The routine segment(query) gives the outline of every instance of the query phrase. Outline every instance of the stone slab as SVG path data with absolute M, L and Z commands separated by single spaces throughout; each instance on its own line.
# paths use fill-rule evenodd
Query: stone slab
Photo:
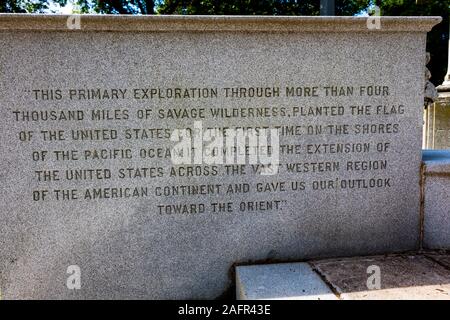
M 334 259 L 312 262 L 314 267 L 339 294 L 340 299 L 351 300 L 450 300 L 450 271 L 432 260 L 424 256 L 406 255 L 391 256 L 366 257 Z M 373 287 L 369 289 L 367 283 L 369 277 L 374 275 L 374 267 L 379 268 L 380 280 L 380 285 L 379 289 Z M 375 283 L 370 278 L 370 286 Z
M 270 259 L 285 260 L 404 251 L 418 248 L 423 81 L 426 32 L 441 19 L 437 17 L 382 17 L 379 29 L 370 28 L 365 17 L 172 17 L 0 15 L 0 143 L 2 150 L 0 157 L 2 193 L 0 200 L 0 288 L 4 299 L 121 299 L 211 299 L 222 295 L 231 285 L 230 270 L 234 264 Z M 278 128 L 280 163 L 263 172 L 247 160 L 244 165 L 206 164 L 201 153 L 199 163 L 177 165 L 169 157 L 175 143 L 168 138 L 178 129 L 199 131 L 197 119 L 203 128 L 256 132 L 259 128 Z M 81 290 L 74 286 L 81 274 Z M 241 144 L 240 154 L 249 153 Z
M 238 300 L 336 300 L 336 297 L 328 286 L 312 268 L 308 263 L 285 263 L 281 264 L 255 265 L 236 267 L 236 296 Z
M 425 168 L 424 175 L 432 175 L 436 173 L 438 174 L 442 173 L 443 174 L 450 172 L 450 150 L 423 150 L 422 157 Z
M 450 249 L 450 158 L 450 151 L 440 150 L 424 150 L 423 154 L 424 166 L 424 241 L 424 247 L 430 249 Z
M 380 23 L 378 28 L 369 28 L 371 22 L 364 18 L 347 16 L 335 17 L 300 16 L 204 16 L 188 15 L 190 16 L 168 15 L 142 16 L 130 15 L 92 15 L 88 14 L 67 16 L 63 15 L 21 14 L 3 14 L 0 23 L 0 30 L 16 30 L 67 31 L 68 19 L 70 24 L 80 16 L 82 20 L 79 30 L 88 31 L 110 31 L 121 32 L 138 31 L 157 32 L 161 31 L 180 32 L 206 32 L 210 31 L 231 32 L 241 31 L 276 32 L 364 32 L 380 33 L 392 31 L 397 32 L 428 32 L 433 26 L 441 21 L 441 17 L 394 17 L 382 16 L 377 18 Z M 25 17 L 21 23 L 17 23 L 19 16 Z

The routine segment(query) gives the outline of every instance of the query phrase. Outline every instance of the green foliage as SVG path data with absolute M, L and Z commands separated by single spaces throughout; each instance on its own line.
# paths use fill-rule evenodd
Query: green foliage
M 431 61 L 428 66 L 432 75 L 431 81 L 436 85 L 441 84 L 447 70 L 448 52 L 449 22 L 450 8 L 450 0 L 385 0 L 374 2 L 380 7 L 381 15 L 392 16 L 443 16 L 443 22 L 434 27 L 432 31 L 428 33 L 427 40 L 427 51 L 429 51 L 431 56 Z
M 74 2 L 79 8 L 79 13 L 93 13 L 116 14 L 153 14 L 154 12 L 155 1 L 151 0 L 79 0 Z M 64 6 L 67 4 L 67 0 L 0 0 L 0 12 L 11 13 L 46 13 L 51 12 L 50 8 L 50 4 L 55 3 Z
M 37 13 L 48 12 L 50 3 L 55 3 L 59 4 L 63 6 L 67 3 L 67 0 L 0 0 L 0 12 L 7 13 Z
M 77 4 L 80 8 L 81 13 L 86 13 L 91 12 L 109 14 L 153 14 L 154 12 L 155 1 L 151 0 L 78 0 Z
M 158 7 L 158 13 L 165 14 L 186 14 L 209 15 L 319 15 L 320 11 L 320 1 L 316 0 L 239 0 L 231 1 L 209 0 L 166 0 Z M 336 0 L 336 15 L 352 15 L 359 12 L 368 6 L 369 0 Z

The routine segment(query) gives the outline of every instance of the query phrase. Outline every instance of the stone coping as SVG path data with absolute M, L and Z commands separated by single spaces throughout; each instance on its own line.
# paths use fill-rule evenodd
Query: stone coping
M 431 30 L 433 26 L 440 22 L 443 18 L 436 16 L 414 17 L 410 16 L 394 17 L 380 16 L 380 28 L 368 28 L 367 17 L 341 16 L 332 17 L 326 16 L 216 16 L 176 15 L 89 15 L 80 15 L 80 29 L 68 29 L 67 24 L 70 15 L 50 14 L 0 14 L 0 30 L 54 31 L 68 31 L 72 32 L 83 31 L 134 31 L 157 32 L 177 32 L 181 31 L 192 32 L 203 32 L 207 31 L 222 32 L 238 31 L 247 32 L 426 32 Z
M 424 163 L 425 173 L 426 175 L 434 173 L 446 174 L 450 176 L 450 150 L 423 150 L 423 154 L 422 159 Z

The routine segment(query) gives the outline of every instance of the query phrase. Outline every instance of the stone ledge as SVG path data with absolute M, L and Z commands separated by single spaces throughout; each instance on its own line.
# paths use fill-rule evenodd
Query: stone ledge
M 423 157 L 422 157 L 424 164 L 424 173 L 426 176 L 436 174 L 436 173 L 446 175 L 447 173 L 450 178 L 450 150 L 423 150 Z
M 80 15 L 81 29 L 67 29 L 67 21 L 70 15 L 18 14 L 0 14 L 0 30 L 55 31 L 68 31 L 72 32 L 83 31 L 135 31 L 158 32 L 169 32 L 184 31 L 189 32 L 222 31 L 265 32 L 426 32 L 441 21 L 442 17 L 379 17 L 381 22 L 381 29 L 367 29 L 367 17 L 345 17 L 291 16 L 207 16 L 157 15 L 142 16 L 128 15 Z
M 423 189 L 424 195 L 424 217 L 423 226 L 424 230 L 423 247 L 430 249 L 450 249 L 450 157 L 450 150 L 423 150 L 424 174 L 424 185 Z
M 280 264 L 270 264 L 264 265 L 242 266 L 236 267 L 236 296 L 238 300 L 258 300 L 262 299 L 267 300 L 337 300 L 337 298 L 326 284 L 317 273 L 312 270 L 311 266 L 307 263 L 282 263 Z

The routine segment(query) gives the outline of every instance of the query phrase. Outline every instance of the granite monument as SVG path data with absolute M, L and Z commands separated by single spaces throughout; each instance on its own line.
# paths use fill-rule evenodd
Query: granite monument
M 49 16 L 0 14 L 0 127 L 2 196 L 0 202 L 0 286 L 3 299 L 121 299 L 211 299 L 219 297 L 232 285 L 232 265 L 260 261 L 290 261 L 311 258 L 383 253 L 417 249 L 420 235 L 419 218 L 422 121 L 426 32 L 441 20 L 437 17 L 365 17 L 121 16 Z

